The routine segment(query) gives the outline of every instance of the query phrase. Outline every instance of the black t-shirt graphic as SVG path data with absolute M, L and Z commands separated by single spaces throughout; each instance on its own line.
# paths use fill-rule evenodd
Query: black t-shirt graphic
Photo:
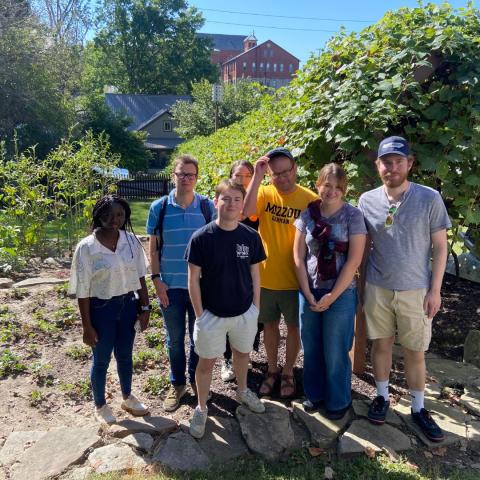
M 253 289 L 250 266 L 263 261 L 266 257 L 260 237 L 256 231 L 240 223 L 236 229 L 232 231 L 222 230 L 215 222 L 211 222 L 195 232 L 191 238 L 185 256 L 189 263 L 199 266 L 202 270 L 200 284 L 203 307 L 219 317 L 231 317 L 243 314 L 247 311 L 253 300 Z

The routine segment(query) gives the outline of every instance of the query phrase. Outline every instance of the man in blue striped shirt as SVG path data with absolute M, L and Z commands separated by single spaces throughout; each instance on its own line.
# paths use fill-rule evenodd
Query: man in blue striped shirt
M 171 387 L 164 401 L 163 408 L 167 411 L 173 411 L 179 406 L 180 400 L 186 393 L 186 359 L 185 348 L 186 316 L 188 316 L 188 327 L 190 343 L 188 363 L 188 376 L 195 394 L 195 373 L 198 357 L 194 350 L 193 333 L 195 314 L 189 297 L 187 281 L 188 277 L 188 265 L 184 258 L 185 250 L 193 233 L 205 224 L 208 218 L 213 218 L 215 208 L 212 202 L 194 191 L 198 176 L 198 161 L 190 155 L 181 155 L 174 161 L 173 180 L 176 188 L 167 196 L 153 202 L 151 206 L 147 223 L 147 232 L 150 236 L 149 249 L 153 281 L 160 303 L 167 335 L 166 339 L 170 364 L 170 375 Z

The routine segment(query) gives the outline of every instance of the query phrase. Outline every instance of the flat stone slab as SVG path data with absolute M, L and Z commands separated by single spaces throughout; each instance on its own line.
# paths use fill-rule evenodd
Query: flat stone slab
M 54 277 L 38 277 L 36 278 L 32 278 L 21 281 L 14 284 L 12 288 L 23 288 L 31 286 L 50 284 L 59 284 L 64 283 L 68 280 L 64 278 L 61 279 Z
M 351 413 L 347 412 L 341 420 L 335 421 L 329 420 L 324 416 L 325 412 L 322 408 L 319 412 L 309 413 L 304 411 L 304 408 L 301 401 L 294 401 L 292 404 L 294 416 L 300 420 L 303 423 L 310 433 L 312 443 L 321 448 L 329 448 L 336 439 L 340 431 L 344 429 L 347 424 L 351 419 Z
M 240 427 L 238 423 L 235 419 L 215 416 L 208 417 L 204 438 L 197 441 L 197 443 L 212 463 L 220 463 L 225 462 L 249 453 L 247 446 L 242 436 Z
M 154 441 L 153 437 L 146 433 L 141 432 L 139 433 L 135 433 L 128 436 L 122 439 L 122 442 L 137 449 L 148 453 L 151 449 L 153 445 Z
M 338 447 L 338 453 L 343 455 L 363 453 L 366 448 L 370 448 L 377 452 L 382 450 L 382 447 L 387 447 L 395 451 L 403 451 L 411 449 L 412 447 L 410 438 L 398 429 L 389 424 L 379 425 L 374 425 L 367 420 L 362 419 L 353 421 L 345 433 L 340 437 Z
M 266 409 L 265 413 L 259 414 L 254 413 L 243 406 L 239 406 L 236 411 L 236 416 L 239 422 L 242 434 L 250 450 L 272 461 L 278 459 L 284 452 L 293 448 L 295 443 L 294 434 L 290 421 L 290 414 L 288 409 L 282 403 L 269 400 L 263 400 Z
M 12 287 L 14 285 L 14 281 L 8 278 L 0 278 L 0 289 L 4 289 Z
M 95 450 L 89 455 L 88 460 L 89 464 L 94 472 L 101 474 L 111 472 L 115 472 L 127 470 L 138 470 L 148 465 L 142 457 L 138 455 L 127 445 L 120 443 L 103 446 Z
M 144 417 L 130 418 L 122 420 L 110 426 L 107 432 L 111 435 L 118 438 L 123 438 L 134 433 L 145 433 L 158 436 L 168 434 L 178 429 L 178 423 L 170 418 L 158 416 L 146 416 Z
M 98 444 L 101 440 L 98 434 L 98 425 L 80 428 L 68 427 L 62 427 L 50 430 L 35 443 L 32 447 L 27 450 L 17 459 L 19 463 L 14 465 L 10 471 L 10 476 L 11 480 L 40 480 L 52 477 L 61 473 L 74 463 L 80 460 L 88 449 Z
M 48 432 L 44 431 L 17 431 L 11 433 L 7 438 L 3 446 L 0 450 L 0 465 L 4 465 L 6 466 L 15 462 L 27 449 L 31 447 Z
M 81 466 L 83 467 L 76 468 L 69 471 L 64 474 L 58 479 L 62 480 L 88 480 L 88 477 L 92 475 L 93 471 L 93 469 L 89 466 Z
M 199 445 L 191 435 L 182 431 L 179 431 L 170 435 L 165 443 L 157 448 L 152 457 L 152 462 L 158 462 L 176 470 L 186 471 L 199 470 L 206 470 L 210 465 L 210 461 L 208 457 L 200 447 Z
M 437 359 L 427 358 L 426 361 L 427 370 L 429 375 L 435 377 L 441 387 L 448 386 L 462 385 L 469 387 L 480 387 L 480 369 L 470 364 L 444 359 Z
M 352 405 L 354 412 L 357 417 L 367 418 L 368 414 L 368 410 L 371 402 L 367 400 L 353 400 Z M 386 423 L 389 424 L 398 426 L 402 425 L 402 421 L 398 415 L 389 407 L 386 418 Z
M 474 256 L 471 252 L 467 252 L 459 255 L 458 257 L 459 269 L 459 274 L 460 278 L 462 278 L 473 281 L 473 282 L 480 283 L 480 260 Z M 455 275 L 455 270 L 454 261 L 449 254 L 449 259 L 447 263 L 447 267 L 446 271 L 451 274 Z
M 464 394 L 460 398 L 460 403 L 471 412 L 476 415 L 480 416 L 480 390 L 470 390 L 466 388 Z M 1 451 L 0 453 L 0 460 L 1 458 Z
M 411 431 L 415 433 L 425 445 L 430 447 L 443 446 L 469 441 L 480 442 L 480 422 L 476 421 L 471 421 L 470 416 L 465 414 L 460 408 L 450 405 L 442 401 L 429 398 L 425 398 L 425 408 L 431 412 L 434 419 L 444 432 L 445 438 L 442 442 L 432 442 L 426 438 L 420 429 L 411 418 L 411 409 L 410 402 L 402 398 L 398 404 L 393 407 Z

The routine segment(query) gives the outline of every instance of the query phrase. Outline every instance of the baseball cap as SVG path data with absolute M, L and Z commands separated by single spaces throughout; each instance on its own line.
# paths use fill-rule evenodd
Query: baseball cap
M 383 139 L 379 145 L 377 158 L 381 157 L 388 154 L 398 154 L 406 157 L 409 155 L 410 151 L 408 143 L 403 137 L 397 136 L 393 136 Z
M 285 156 L 289 158 L 290 160 L 295 161 L 295 160 L 292 154 L 289 150 L 285 148 L 280 147 L 271 150 L 266 153 L 265 156 L 267 156 L 270 160 L 274 158 L 275 157 L 281 156 Z

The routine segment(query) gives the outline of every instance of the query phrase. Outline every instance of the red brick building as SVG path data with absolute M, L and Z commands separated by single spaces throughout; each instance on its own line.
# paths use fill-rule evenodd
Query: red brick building
M 293 75 L 299 69 L 299 60 L 284 49 L 269 39 L 258 46 L 256 38 L 253 34 L 246 37 L 234 35 L 200 34 L 211 39 L 213 46 L 211 58 L 213 63 L 219 64 L 221 71 L 220 79 L 225 82 L 233 83 L 241 79 L 249 79 L 271 87 L 278 88 L 289 83 Z

